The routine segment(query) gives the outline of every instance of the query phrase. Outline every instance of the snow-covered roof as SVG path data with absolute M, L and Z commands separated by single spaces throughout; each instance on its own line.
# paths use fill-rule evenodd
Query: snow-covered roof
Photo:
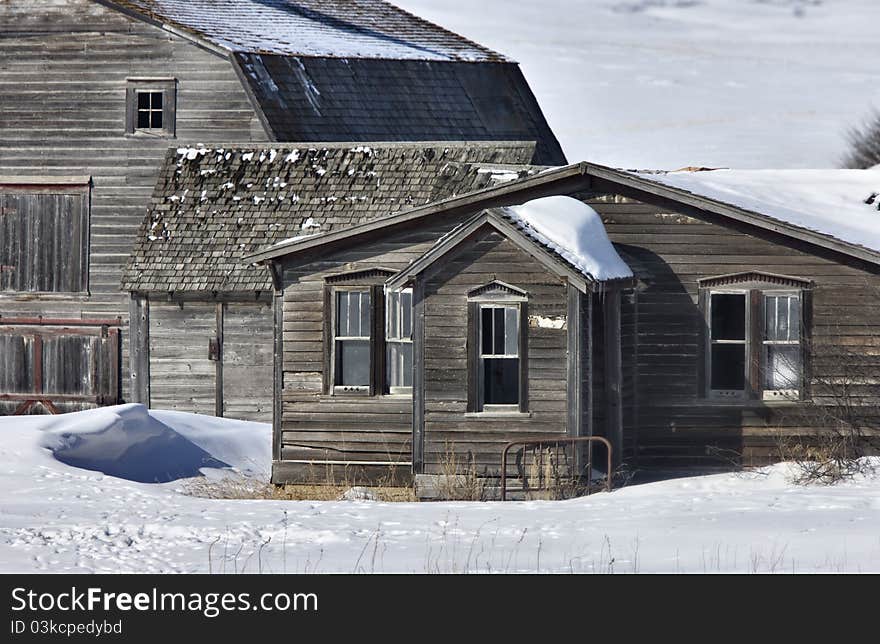
M 609 240 L 601 218 L 590 206 L 576 199 L 566 196 L 550 196 L 529 201 L 522 205 L 500 208 L 500 212 L 529 237 L 552 251 L 586 276 L 598 281 L 629 278 L 634 275 L 628 265 L 622 260 Z
M 447 61 L 506 61 L 500 54 L 381 0 L 113 0 L 116 4 L 161 23 L 194 35 L 228 51 L 299 56 L 321 56 L 345 58 L 372 58 Z
M 775 220 L 829 236 L 880 253 L 880 167 L 866 170 L 850 169 L 794 170 L 731 170 L 683 171 L 652 173 L 643 172 L 633 173 L 642 178 L 753 212 Z

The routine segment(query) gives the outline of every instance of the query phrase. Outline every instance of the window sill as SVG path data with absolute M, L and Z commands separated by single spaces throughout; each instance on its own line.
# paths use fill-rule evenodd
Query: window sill
M 466 412 L 464 416 L 468 419 L 495 419 L 518 420 L 524 420 L 532 417 L 532 412 L 508 411 L 489 411 L 487 412 Z
M 124 137 L 133 138 L 169 139 L 176 139 L 176 134 L 169 131 L 159 130 L 143 130 L 139 129 L 132 132 L 126 132 Z

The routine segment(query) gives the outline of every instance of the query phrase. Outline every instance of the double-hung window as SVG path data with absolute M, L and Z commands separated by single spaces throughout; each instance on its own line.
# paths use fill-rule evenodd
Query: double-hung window
M 389 292 L 386 299 L 386 384 L 388 393 L 410 393 L 412 386 L 413 364 L 413 347 L 412 332 L 413 324 L 412 289 Z
M 729 399 L 797 400 L 802 397 L 805 383 L 805 350 L 803 345 L 807 306 L 810 283 L 799 279 L 753 272 L 703 280 L 707 327 L 707 393 L 714 399 Z
M 413 381 L 413 291 L 409 289 L 385 293 L 384 282 L 393 271 L 384 269 L 368 269 L 328 277 L 325 289 L 325 345 L 327 353 L 326 361 L 325 390 L 328 394 L 352 395 L 412 394 Z
M 334 378 L 334 389 L 352 392 L 368 392 L 370 387 L 371 362 L 371 290 L 347 290 L 335 290 L 334 355 L 335 359 Z
M 468 384 L 467 411 L 480 414 L 491 413 L 527 412 L 528 406 L 527 367 L 528 363 L 528 341 L 527 314 L 528 294 L 520 288 L 495 280 L 468 293 Z
M 519 313 L 519 305 L 501 305 L 485 304 L 480 306 L 480 376 L 482 409 L 486 411 L 512 409 L 518 409 L 520 400 Z

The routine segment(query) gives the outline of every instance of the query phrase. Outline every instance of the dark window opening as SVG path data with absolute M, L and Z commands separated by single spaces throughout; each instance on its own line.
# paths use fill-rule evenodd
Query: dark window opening
M 518 306 L 485 305 L 480 308 L 480 359 L 482 371 L 482 405 L 518 405 L 520 401 L 520 374 L 519 343 L 520 327 Z
M 711 381 L 710 388 L 715 391 L 741 392 L 745 390 L 746 382 L 746 294 L 716 294 L 711 295 L 710 311 L 711 363 Z
M 137 91 L 137 129 L 159 129 L 163 128 L 163 121 L 164 99 L 163 92 L 159 91 Z

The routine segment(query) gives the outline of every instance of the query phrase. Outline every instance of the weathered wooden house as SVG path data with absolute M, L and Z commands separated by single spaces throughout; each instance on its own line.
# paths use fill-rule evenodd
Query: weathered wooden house
M 524 140 L 537 142 L 531 161 L 562 164 L 565 159 L 516 63 L 481 46 L 379 0 L 352 3 L 335 0 L 190 2 L 181 0 L 3 0 L 0 9 L 0 233 L 0 413 L 71 408 L 139 399 L 137 387 L 129 394 L 127 349 L 129 296 L 119 283 L 168 148 L 220 141 L 369 141 Z
M 445 471 L 450 450 L 460 463 L 473 463 L 482 475 L 497 476 L 504 443 L 528 437 L 597 435 L 611 440 L 615 459 L 644 464 L 720 463 L 734 457 L 748 462 L 773 457 L 780 437 L 802 437 L 840 423 L 862 423 L 866 432 L 876 428 L 880 398 L 880 219 L 875 204 L 879 171 L 809 171 L 636 173 L 585 163 L 549 170 L 358 225 L 277 244 L 245 259 L 265 263 L 273 276 L 276 305 L 273 480 L 280 483 L 324 476 L 326 469 L 359 477 L 379 476 L 391 466 L 400 473 L 433 474 Z M 571 202 L 598 213 L 605 227 L 585 225 Z M 616 252 L 601 250 L 606 230 Z
M 530 161 L 535 143 L 431 143 L 329 144 L 302 148 L 271 144 L 212 148 L 194 147 L 169 151 L 123 278 L 123 287 L 130 292 L 132 304 L 132 396 L 154 407 L 269 421 L 272 412 L 273 346 L 272 280 L 265 268 L 244 264 L 242 257 L 268 243 L 276 243 L 291 237 L 329 232 L 460 193 L 466 193 L 519 175 L 506 166 Z M 305 309 L 299 315 L 315 314 Z

